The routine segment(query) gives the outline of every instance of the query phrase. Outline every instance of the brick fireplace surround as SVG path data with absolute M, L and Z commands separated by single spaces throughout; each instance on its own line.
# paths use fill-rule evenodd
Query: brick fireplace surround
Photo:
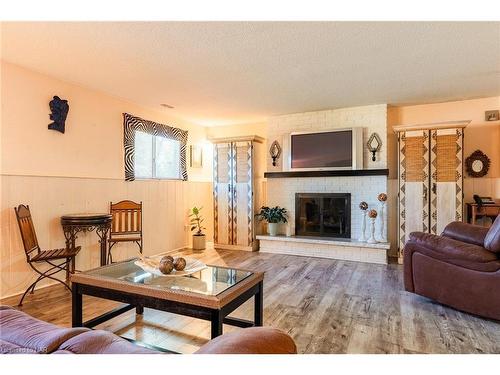
M 309 177 L 268 178 L 266 184 L 268 205 L 285 207 L 289 212 L 289 228 L 282 224 L 281 235 L 273 238 L 266 235 L 257 236 L 260 242 L 260 251 L 278 253 L 379 263 L 387 263 L 387 253 L 390 247 L 389 243 L 368 244 L 357 241 L 361 234 L 362 217 L 359 207 L 360 201 L 366 201 L 370 208 L 381 209 L 377 199 L 378 193 L 388 193 L 387 175 L 373 176 Z M 363 150 L 364 169 L 387 169 L 387 105 L 374 105 L 296 114 L 272 117 L 269 121 L 267 140 L 269 146 L 276 139 L 281 145 L 291 132 L 302 131 L 322 131 L 331 129 L 363 127 L 363 144 L 365 144 L 371 134 L 376 131 L 383 141 L 381 149 L 377 154 L 376 162 L 371 160 L 371 154 L 367 149 Z M 312 238 L 295 237 L 295 193 L 351 193 L 351 239 L 332 239 Z M 267 172 L 282 172 L 283 154 L 274 167 L 272 161 L 268 155 Z M 377 219 L 376 232 L 378 233 L 382 219 L 385 223 L 385 235 L 387 239 L 387 208 L 384 217 Z M 367 221 L 367 235 L 370 227 Z

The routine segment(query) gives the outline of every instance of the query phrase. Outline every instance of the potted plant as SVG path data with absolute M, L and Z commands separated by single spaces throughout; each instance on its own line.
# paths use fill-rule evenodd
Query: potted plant
M 192 246 L 193 250 L 204 250 L 206 247 L 206 236 L 202 231 L 207 228 L 202 226 L 203 219 L 200 213 L 203 207 L 193 207 L 191 210 L 189 215 L 190 219 L 191 231 L 194 232 L 192 240 Z
M 259 212 L 256 216 L 259 221 L 265 220 L 268 224 L 268 234 L 272 236 L 276 236 L 278 232 L 278 227 L 279 223 L 287 223 L 287 219 L 288 215 L 287 210 L 278 206 L 272 207 L 262 206 Z

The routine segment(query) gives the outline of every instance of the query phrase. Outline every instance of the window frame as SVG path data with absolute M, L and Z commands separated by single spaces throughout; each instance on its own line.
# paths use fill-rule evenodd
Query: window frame
M 144 180 L 177 180 L 188 181 L 188 173 L 186 155 L 188 135 L 188 131 L 136 117 L 127 113 L 123 113 L 124 123 L 124 151 L 125 181 Z M 170 140 L 178 142 L 179 146 L 178 152 L 179 164 L 179 173 L 178 177 L 157 177 L 156 156 L 157 147 L 156 149 L 157 137 L 161 137 Z M 151 135 L 153 143 L 151 149 L 152 153 L 152 177 L 136 177 L 135 172 L 135 134 L 137 131 Z
M 181 151 L 181 142 L 178 140 L 165 137 L 158 135 L 150 134 L 151 138 L 152 166 L 152 177 L 141 177 L 135 176 L 135 180 L 182 180 L 182 170 L 180 153 Z M 157 141 L 156 143 L 157 138 L 164 138 L 170 141 L 177 142 L 179 145 L 178 170 L 178 177 L 157 177 L 157 171 L 156 173 L 157 168 L 156 159 L 157 161 L 156 155 Z M 137 132 L 141 132 L 141 130 L 134 130 L 134 148 L 135 146 L 135 135 Z

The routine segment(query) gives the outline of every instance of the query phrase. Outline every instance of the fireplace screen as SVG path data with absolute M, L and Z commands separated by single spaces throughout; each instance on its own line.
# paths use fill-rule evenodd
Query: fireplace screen
M 295 222 L 296 220 L 295 231 L 297 236 L 318 236 L 331 237 L 350 238 L 350 194 L 324 193 L 297 193 L 295 205 Z

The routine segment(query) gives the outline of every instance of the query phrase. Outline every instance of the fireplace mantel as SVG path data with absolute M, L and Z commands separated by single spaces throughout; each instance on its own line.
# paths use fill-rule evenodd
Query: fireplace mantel
M 265 172 L 264 175 L 265 178 L 292 178 L 303 177 L 307 178 L 314 177 L 341 177 L 364 176 L 388 176 L 390 170 L 386 169 L 363 169 L 361 170 L 336 170 L 324 171 L 297 171 L 275 172 Z

